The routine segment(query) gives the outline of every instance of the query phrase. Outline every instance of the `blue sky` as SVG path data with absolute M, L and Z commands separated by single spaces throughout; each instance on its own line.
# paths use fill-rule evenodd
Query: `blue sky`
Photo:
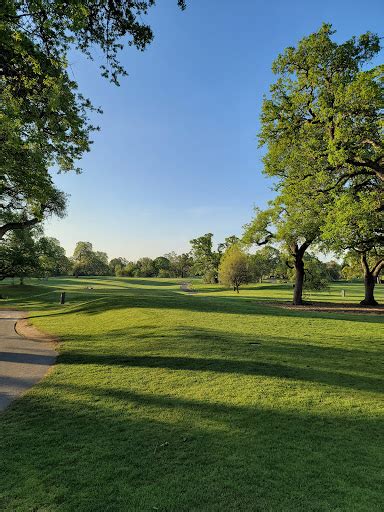
M 278 54 L 304 36 L 318 29 L 323 21 L 332 23 L 337 31 L 336 39 L 341 41 L 369 30 L 383 34 L 384 2 L 380 0 L 287 1 L 233 0 L 188 0 L 188 8 L 183 13 L 177 9 L 176 0 L 159 0 L 147 19 L 156 34 L 153 44 L 143 53 L 130 48 L 122 51 L 121 58 L 129 73 L 117 89 L 99 75 L 97 65 L 101 61 L 96 57 L 93 64 L 77 54 L 71 56 L 71 68 L 82 92 L 105 112 L 95 120 L 102 130 L 95 134 L 92 149 L 81 161 L 82 174 L 55 175 L 56 184 L 70 195 L 67 218 L 60 220 L 52 219 L 46 223 L 46 233 L 59 239 L 70 256 L 77 240 L 90 241 L 96 250 L 106 251 L 110 257 L 121 256 L 134 259 L 144 256 L 154 257 L 173 250 L 177 252 L 189 250 L 189 239 L 211 231 L 218 242 L 230 234 L 240 234 L 242 225 L 251 219 L 253 205 L 264 206 L 272 196 L 271 183 L 262 173 L 261 152 L 257 147 L 258 121 L 262 99 L 273 79 L 271 64 Z

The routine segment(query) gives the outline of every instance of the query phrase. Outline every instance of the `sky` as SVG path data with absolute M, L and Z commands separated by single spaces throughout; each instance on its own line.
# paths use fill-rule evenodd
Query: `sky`
M 317 30 L 323 22 L 332 23 L 337 32 L 334 37 L 339 42 L 369 30 L 383 35 L 384 5 L 383 0 L 289 0 L 187 0 L 187 10 L 179 11 L 176 0 L 159 0 L 145 21 L 151 25 L 155 35 L 153 43 L 143 53 L 128 47 L 121 54 L 121 60 L 129 74 L 117 88 L 99 75 L 98 67 L 102 57 L 96 55 L 93 63 L 78 54 L 70 54 L 71 71 L 82 93 L 103 109 L 103 114 L 92 118 L 101 130 L 94 134 L 91 151 L 81 161 L 82 174 L 54 174 L 54 182 L 69 195 L 67 216 L 63 219 L 51 219 L 46 222 L 45 234 L 58 238 L 70 256 L 78 240 L 92 242 L 95 250 L 106 251 L 110 258 L 121 256 L 134 260 L 144 256 L 155 257 L 172 251 L 185 252 L 190 249 L 189 240 L 211 231 L 218 243 L 231 234 L 241 235 L 243 225 L 251 220 L 254 206 L 264 207 L 273 196 L 272 183 L 262 172 L 262 149 L 258 148 L 257 137 L 262 99 L 275 79 L 271 71 L 272 61 L 288 46 L 295 45 L 301 38 Z

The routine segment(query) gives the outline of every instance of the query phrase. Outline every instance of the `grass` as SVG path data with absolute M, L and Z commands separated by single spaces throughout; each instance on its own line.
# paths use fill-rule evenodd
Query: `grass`
M 60 354 L 53 372 L 0 416 L 0 510 L 5 511 L 285 511 L 380 511 L 384 510 L 383 486 L 383 316 L 277 309 L 267 300 L 288 300 L 292 291 L 289 285 L 249 285 L 239 296 L 218 287 L 193 283 L 199 294 L 181 293 L 178 280 L 107 278 L 69 279 L 65 278 L 22 287 L 1 285 L 2 306 L 28 309 L 35 325 L 61 337 Z M 315 300 L 357 302 L 363 292 L 360 284 L 333 285 L 331 292 L 313 295 Z M 59 291 L 67 291 L 68 304 L 57 306 Z M 348 290 L 346 298 L 341 298 L 341 288 Z M 384 298 L 382 289 L 376 296 Z

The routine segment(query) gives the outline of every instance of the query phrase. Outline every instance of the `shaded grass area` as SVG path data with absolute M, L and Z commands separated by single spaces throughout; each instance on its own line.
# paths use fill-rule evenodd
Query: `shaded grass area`
M 195 283 L 200 292 L 195 295 L 180 294 L 178 281 L 171 280 L 63 279 L 24 288 L 0 287 L 0 292 L 10 297 L 1 304 L 29 309 L 37 326 L 61 337 L 60 355 L 54 370 L 46 379 L 0 416 L 0 509 L 7 511 L 131 511 L 151 510 L 174 511 L 378 511 L 383 509 L 383 358 L 384 340 L 383 317 L 284 310 L 261 304 L 262 297 L 283 299 L 291 290 L 267 284 L 248 288 L 238 297 L 222 289 Z M 67 290 L 68 304 L 58 308 L 58 291 Z M 361 293 L 361 285 L 351 285 L 350 293 Z

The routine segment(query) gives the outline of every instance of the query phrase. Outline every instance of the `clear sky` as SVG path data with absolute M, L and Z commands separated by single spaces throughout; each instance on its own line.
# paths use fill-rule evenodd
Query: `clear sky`
M 336 39 L 341 41 L 369 30 L 383 35 L 384 0 L 270 0 L 188 0 L 187 11 L 179 12 L 176 0 L 160 0 L 147 18 L 155 33 L 154 43 L 143 53 L 128 48 L 120 55 L 129 73 L 118 88 L 110 84 L 98 74 L 97 62 L 89 62 L 79 55 L 71 55 L 71 67 L 82 92 L 105 112 L 95 120 L 102 130 L 95 134 L 92 149 L 81 162 L 83 173 L 58 175 L 54 178 L 60 188 L 70 194 L 67 218 L 60 220 L 51 220 L 46 223 L 46 233 L 59 239 L 70 256 L 77 241 L 91 241 L 95 249 L 106 251 L 110 257 L 123 256 L 131 260 L 144 256 L 156 257 L 172 250 L 179 252 L 189 250 L 189 239 L 212 231 L 217 242 L 232 234 L 240 234 L 242 225 L 251 219 L 253 205 L 264 206 L 272 196 L 271 183 L 262 173 L 261 152 L 257 147 L 258 121 L 262 99 L 273 79 L 271 64 L 278 54 L 304 36 L 318 29 L 323 21 L 332 23 L 337 31 Z

